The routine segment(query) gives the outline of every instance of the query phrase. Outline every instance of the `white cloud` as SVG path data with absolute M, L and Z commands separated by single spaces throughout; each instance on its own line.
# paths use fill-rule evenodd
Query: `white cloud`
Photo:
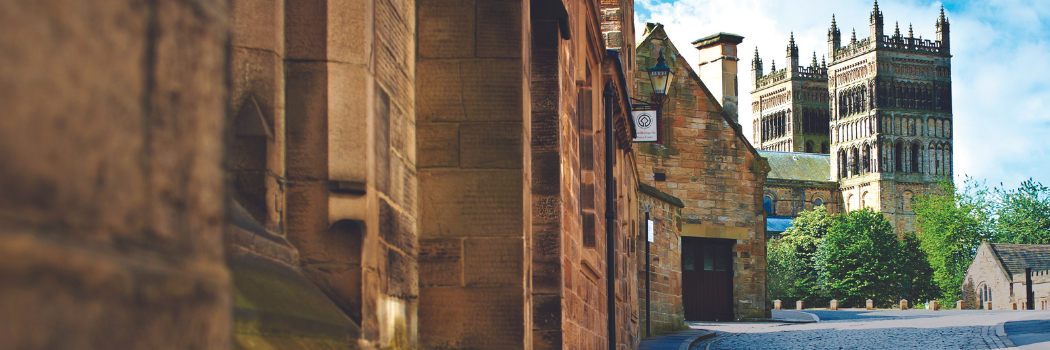
M 1050 1 L 1034 0 L 1008 0 L 992 2 L 974 0 L 944 4 L 951 26 L 955 162 L 955 173 L 969 175 L 996 185 L 1001 181 L 1008 187 L 1016 187 L 1021 181 L 1030 177 L 1044 184 L 1050 184 L 1050 42 Z M 827 31 L 833 13 L 843 33 L 843 40 L 848 42 L 851 29 L 855 28 L 859 38 L 868 36 L 871 1 L 840 1 L 826 0 L 804 1 L 760 0 L 719 1 L 685 0 L 637 0 L 636 5 L 636 28 L 645 28 L 640 23 L 657 22 L 664 24 L 671 40 L 680 48 L 688 48 L 691 41 L 718 32 L 728 32 L 745 36 L 744 42 L 740 45 L 741 123 L 747 136 L 751 137 L 750 87 L 742 82 L 751 80 L 751 59 L 757 45 L 767 71 L 772 61 L 783 69 L 789 33 L 794 32 L 802 63 L 807 64 L 815 50 L 818 57 L 827 53 Z M 892 33 L 895 23 L 900 23 L 902 34 L 907 35 L 908 25 L 912 23 L 916 37 L 935 38 L 935 22 L 941 6 L 940 1 L 901 0 L 885 1 L 878 2 L 886 23 L 885 32 Z M 695 64 L 696 55 L 683 51 L 685 58 Z

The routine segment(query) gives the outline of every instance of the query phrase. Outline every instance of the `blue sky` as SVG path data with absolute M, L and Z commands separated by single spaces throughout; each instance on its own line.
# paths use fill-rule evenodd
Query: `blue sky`
M 943 4 L 951 26 L 955 167 L 956 181 L 965 174 L 991 185 L 1013 188 L 1028 177 L 1050 186 L 1050 0 L 936 1 L 881 0 L 878 4 L 883 13 L 887 33 L 892 33 L 894 24 L 899 22 L 902 34 L 907 35 L 908 25 L 913 25 L 915 35 L 932 40 L 935 36 L 935 21 Z M 844 41 L 848 41 L 851 29 L 856 29 L 858 38 L 868 37 L 872 1 L 812 0 L 807 1 L 763 0 L 704 1 L 700 0 L 635 0 L 636 28 L 644 28 L 641 23 L 656 22 L 664 24 L 670 38 L 694 66 L 697 58 L 685 51 L 693 40 L 718 32 L 728 32 L 745 36 L 744 42 L 740 45 L 741 120 L 746 136 L 751 137 L 750 88 L 742 83 L 751 80 L 750 66 L 756 45 L 767 70 L 771 61 L 783 68 L 789 35 L 793 31 L 803 64 L 808 64 L 815 50 L 817 58 L 827 54 L 827 32 L 833 13 L 842 32 Z

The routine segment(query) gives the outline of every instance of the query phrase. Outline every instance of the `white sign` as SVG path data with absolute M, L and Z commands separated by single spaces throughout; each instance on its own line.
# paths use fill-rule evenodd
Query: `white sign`
M 652 220 L 647 220 L 647 228 L 648 242 L 654 242 L 654 221 Z
M 655 110 L 641 110 L 637 111 L 632 111 L 637 137 L 632 140 L 635 142 L 657 142 L 659 134 L 657 111 Z

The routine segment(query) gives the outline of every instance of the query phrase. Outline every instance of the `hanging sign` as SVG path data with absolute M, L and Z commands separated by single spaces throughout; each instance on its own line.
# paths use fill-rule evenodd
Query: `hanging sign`
M 637 137 L 633 139 L 633 142 L 658 142 L 658 125 L 657 110 L 638 110 L 632 112 L 636 130 Z
M 647 234 L 648 242 L 654 242 L 654 221 L 652 220 L 647 220 Z

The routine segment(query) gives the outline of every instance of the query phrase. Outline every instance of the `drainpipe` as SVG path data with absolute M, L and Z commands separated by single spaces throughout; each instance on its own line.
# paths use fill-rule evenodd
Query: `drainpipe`
M 605 166 L 606 208 L 605 213 L 606 221 L 607 269 L 606 273 L 607 281 L 608 334 L 609 350 L 616 350 L 616 339 L 615 270 L 615 249 L 616 241 L 614 232 L 616 216 L 615 208 L 615 180 L 613 176 L 614 151 L 613 106 L 614 96 L 612 84 L 607 84 L 603 94 L 605 105 Z

